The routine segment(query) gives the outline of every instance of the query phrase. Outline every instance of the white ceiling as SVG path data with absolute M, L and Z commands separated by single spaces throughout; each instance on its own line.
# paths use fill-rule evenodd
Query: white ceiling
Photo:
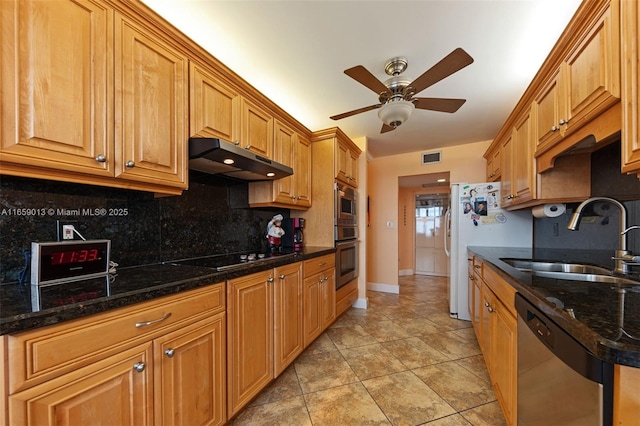
M 376 157 L 438 148 L 493 139 L 534 76 L 579 5 L 580 0 L 425 0 L 335 1 L 147 0 L 142 0 L 149 6 L 311 130 L 318 130 L 338 126 L 352 138 L 367 136 L 370 156 Z M 419 93 L 420 97 L 464 98 L 468 101 L 454 114 L 421 110 L 415 110 L 407 122 L 392 132 L 380 134 L 381 122 L 374 110 L 337 121 L 330 120 L 330 116 L 378 103 L 377 95 L 343 73 L 345 69 L 361 64 L 382 81 L 388 78 L 384 71 L 385 62 L 394 57 L 405 56 L 409 64 L 403 75 L 412 81 L 459 46 L 474 58 L 474 63 Z

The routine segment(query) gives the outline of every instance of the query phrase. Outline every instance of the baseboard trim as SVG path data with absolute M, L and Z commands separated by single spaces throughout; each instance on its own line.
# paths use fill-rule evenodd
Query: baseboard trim
M 382 292 L 387 293 L 399 294 L 399 285 L 394 285 L 378 283 L 368 283 L 367 286 L 367 290 Z

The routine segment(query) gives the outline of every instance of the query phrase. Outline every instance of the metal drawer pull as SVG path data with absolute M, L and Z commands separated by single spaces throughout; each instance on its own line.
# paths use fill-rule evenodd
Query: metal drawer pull
M 144 371 L 146 366 L 144 362 L 136 362 L 133 367 L 136 372 L 140 373 Z
M 282 274 L 280 276 L 279 274 L 279 279 L 285 279 L 286 277 L 286 275 Z
M 171 358 L 173 357 L 175 353 L 174 349 L 168 349 L 164 352 L 167 357 Z
M 94 159 L 98 162 L 102 163 L 106 162 L 106 156 L 102 154 L 100 154 Z
M 323 262 L 319 264 L 319 267 L 322 267 L 326 265 L 326 262 Z
M 170 312 L 165 314 L 162 318 L 156 320 L 141 322 L 137 322 L 135 325 L 136 328 L 139 328 L 149 326 L 163 321 L 169 318 L 172 314 Z
M 130 160 L 126 162 L 125 165 L 127 168 L 131 168 L 135 167 L 135 162 L 131 160 Z

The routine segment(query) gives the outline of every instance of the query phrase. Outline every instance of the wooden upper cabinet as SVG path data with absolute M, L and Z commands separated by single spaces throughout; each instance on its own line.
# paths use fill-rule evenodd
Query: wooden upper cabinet
M 535 138 L 533 127 L 533 117 L 532 108 L 530 108 L 515 123 L 513 134 L 512 169 L 512 173 L 511 177 L 512 181 L 511 188 L 515 204 L 521 203 L 533 199 L 535 193 L 535 163 L 533 159 L 533 142 Z
M 356 188 L 358 184 L 358 159 L 361 152 L 357 147 L 352 146 L 353 142 L 344 140 L 337 138 L 335 165 L 336 169 L 336 174 L 335 178 L 340 181 Z
M 562 125 L 562 120 L 566 121 L 567 133 L 583 125 L 589 120 L 620 100 L 620 23 L 619 0 L 611 0 L 603 5 L 596 15 L 588 30 L 571 51 L 566 60 L 567 69 L 566 74 L 568 92 L 566 110 L 567 117 L 561 117 L 559 124 Z
M 117 177 L 186 188 L 187 172 L 186 156 L 187 140 L 188 58 L 142 26 L 117 13 L 115 37 L 117 47 L 115 60 L 116 112 L 116 158 L 115 171 Z
M 238 142 L 238 114 L 235 110 L 239 101 L 239 94 L 220 79 L 210 70 L 191 61 L 190 68 L 190 129 L 189 133 L 191 137 L 209 137 L 218 138 L 230 142 Z
M 73 1 L 46 2 L 0 1 L 0 24 L 2 31 L 1 55 L 2 59 L 0 79 L 2 114 L 0 118 L 0 162 L 104 176 L 113 176 L 113 11 L 100 1 Z M 97 155 L 104 155 L 105 162 L 96 161 Z
M 638 104 L 640 97 L 640 90 L 638 86 L 640 82 L 640 56 L 638 50 L 640 46 L 640 8 L 637 1 L 623 1 L 621 5 L 621 14 L 622 18 L 621 27 L 622 39 L 621 43 L 622 65 L 622 130 L 622 172 L 635 173 L 640 177 L 640 108 Z
M 274 147 L 273 160 L 293 168 L 293 175 L 271 181 L 251 182 L 249 186 L 249 202 L 252 207 L 275 206 L 299 210 L 308 209 L 311 205 L 311 150 L 310 141 L 304 136 L 299 134 L 286 124 L 275 118 L 274 123 Z
M 499 145 L 496 146 L 484 155 L 487 161 L 486 172 L 486 179 L 490 182 L 495 181 L 499 181 L 501 177 L 501 150 Z
M 298 142 L 296 145 L 296 150 L 294 170 L 295 184 L 296 189 L 295 192 L 296 197 L 295 202 L 298 207 L 311 207 L 312 203 L 312 164 L 311 143 L 309 139 L 298 134 Z
M 512 175 L 513 165 L 512 161 L 513 153 L 513 132 L 511 132 L 500 142 L 501 158 L 501 199 L 501 207 L 507 207 L 514 203 L 513 190 L 513 182 Z
M 537 119 L 535 128 L 537 133 L 536 144 L 536 150 L 540 149 L 547 145 L 557 142 L 563 135 L 566 127 L 559 124 L 562 117 L 566 117 L 565 109 L 566 97 L 567 97 L 565 88 L 561 83 L 561 74 L 565 67 L 559 67 L 553 74 L 534 99 L 534 104 L 536 108 Z
M 619 0 L 591 2 L 592 9 L 584 19 L 585 23 L 575 30 L 576 35 L 558 68 L 549 76 L 547 81 L 533 98 L 537 108 L 537 123 L 536 128 L 538 133 L 536 152 L 546 151 L 562 139 L 584 126 L 620 100 L 620 27 Z
M 245 97 L 240 98 L 240 115 L 241 119 L 240 128 L 240 146 L 266 158 L 272 159 L 273 153 L 274 118 L 271 114 Z

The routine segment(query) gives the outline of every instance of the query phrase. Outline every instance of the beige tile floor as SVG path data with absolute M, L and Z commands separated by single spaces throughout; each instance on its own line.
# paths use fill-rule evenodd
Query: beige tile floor
M 506 424 L 491 386 L 483 358 L 470 323 L 449 318 L 446 297 L 446 282 L 444 278 L 421 276 L 400 277 L 400 295 L 368 291 L 369 309 L 365 310 L 352 308 L 343 315 L 324 333 L 289 367 L 230 423 L 235 425 L 372 425 L 497 426 Z

